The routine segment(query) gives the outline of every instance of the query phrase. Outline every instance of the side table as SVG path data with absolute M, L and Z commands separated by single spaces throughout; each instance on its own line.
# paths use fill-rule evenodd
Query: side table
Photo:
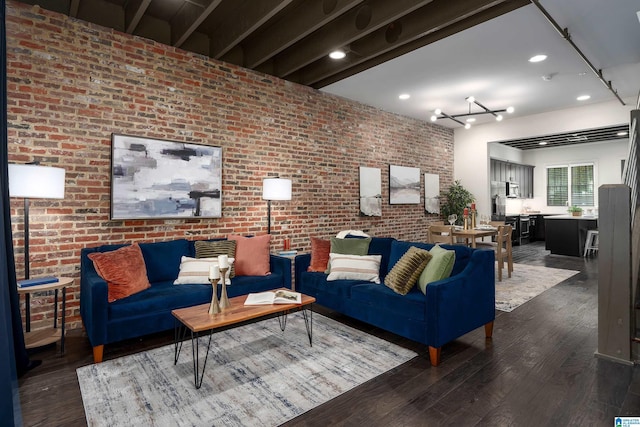
M 22 288 L 18 288 L 18 293 L 25 295 L 26 324 L 25 345 L 27 349 L 41 347 L 55 342 L 60 340 L 60 354 L 64 355 L 65 329 L 66 295 L 66 288 L 74 283 L 74 278 L 60 277 L 58 282 L 32 286 Z M 46 291 L 55 290 L 54 303 L 54 320 L 52 329 L 45 329 L 31 332 L 30 305 L 30 297 L 31 293 L 45 292 Z M 62 288 L 61 324 L 58 329 L 58 291 Z

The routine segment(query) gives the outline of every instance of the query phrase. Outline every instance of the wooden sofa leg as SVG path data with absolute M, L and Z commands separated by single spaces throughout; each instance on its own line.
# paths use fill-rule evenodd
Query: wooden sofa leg
M 429 346 L 429 353 L 430 361 L 432 366 L 438 366 L 440 362 L 441 348 L 442 347 L 434 348 L 436 347 Z
M 484 325 L 485 330 L 485 334 L 486 338 L 492 338 L 493 329 L 494 323 L 494 321 L 492 321 Z
M 94 363 L 100 363 L 103 361 L 103 357 L 104 345 L 101 345 L 93 347 L 93 353 Z

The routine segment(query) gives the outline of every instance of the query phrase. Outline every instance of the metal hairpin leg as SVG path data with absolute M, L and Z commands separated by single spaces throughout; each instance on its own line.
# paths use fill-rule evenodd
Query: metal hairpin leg
M 307 311 L 304 307 L 302 310 L 306 328 L 308 335 L 310 346 L 312 346 L 313 328 L 313 309 L 312 304 L 309 304 L 309 315 L 307 315 Z
M 279 323 L 281 331 L 283 331 L 284 332 L 286 327 L 287 321 L 287 316 L 288 312 L 285 312 L 282 314 L 279 313 L 277 316 Z
M 209 338 L 206 352 L 200 376 L 198 377 L 199 365 L 200 361 L 199 354 L 199 334 L 191 331 L 192 351 L 194 374 L 194 383 L 197 390 L 201 387 L 203 379 L 209 352 L 212 339 L 212 331 L 209 331 Z
M 174 365 L 176 365 L 179 358 L 183 342 L 186 336 L 187 329 L 181 322 L 176 319 L 174 329 Z

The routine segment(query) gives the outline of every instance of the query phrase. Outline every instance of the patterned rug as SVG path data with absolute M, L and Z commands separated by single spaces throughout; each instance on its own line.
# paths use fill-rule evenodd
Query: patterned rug
M 289 315 L 285 331 L 281 332 L 277 318 L 270 319 L 214 334 L 202 386 L 199 390 L 194 387 L 191 340 L 185 342 L 177 365 L 173 365 L 174 349 L 172 345 L 77 369 L 88 426 L 277 426 L 415 357 L 416 353 L 349 327 L 318 314 L 313 313 L 313 347 L 310 346 L 302 314 Z M 199 349 L 206 349 L 206 342 L 202 339 Z
M 578 271 L 552 268 L 522 264 L 514 264 L 513 269 L 512 278 L 507 278 L 506 262 L 503 271 L 503 281 L 498 281 L 497 269 L 496 272 L 496 308 L 501 311 L 510 312 L 543 292 L 578 273 Z

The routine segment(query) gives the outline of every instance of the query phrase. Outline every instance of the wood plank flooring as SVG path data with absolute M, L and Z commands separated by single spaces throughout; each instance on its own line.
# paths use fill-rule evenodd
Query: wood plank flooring
M 593 357 L 597 344 L 597 260 L 551 255 L 544 248 L 544 241 L 514 247 L 514 262 L 558 268 L 581 270 L 579 274 L 552 288 L 510 313 L 498 312 L 492 340 L 487 341 L 481 328 L 443 347 L 441 365 L 435 369 L 428 361 L 428 351 L 424 346 L 326 310 L 317 310 L 343 322 L 418 352 L 419 357 L 350 391 L 288 422 L 286 426 L 324 426 L 328 425 L 365 426 L 611 426 L 615 416 L 640 416 L 640 368 L 623 365 Z M 56 355 L 56 348 L 50 347 L 33 354 L 32 358 L 42 360 L 43 364 L 19 380 L 24 426 L 86 426 L 80 391 L 75 371 L 77 367 L 92 363 L 91 347 L 81 330 L 69 331 L 66 342 L 66 354 L 62 357 Z M 165 333 L 105 346 L 105 360 L 172 343 L 172 333 Z

